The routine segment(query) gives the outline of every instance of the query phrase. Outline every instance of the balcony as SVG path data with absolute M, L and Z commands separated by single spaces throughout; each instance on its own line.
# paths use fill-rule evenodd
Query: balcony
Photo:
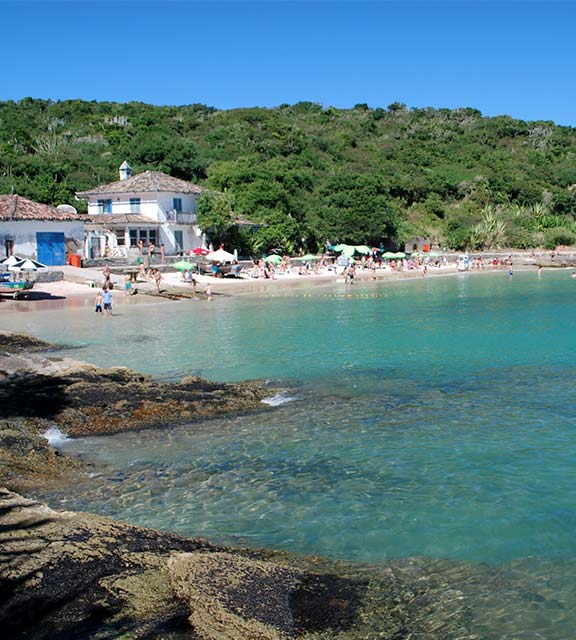
M 165 212 L 165 221 L 180 224 L 196 224 L 196 213 L 194 212 L 176 211 L 174 208 Z

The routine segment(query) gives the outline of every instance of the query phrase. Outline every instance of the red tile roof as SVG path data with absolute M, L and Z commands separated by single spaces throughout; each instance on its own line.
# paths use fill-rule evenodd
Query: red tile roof
M 132 176 L 126 180 L 122 180 L 99 186 L 89 190 L 78 192 L 77 196 L 81 198 L 86 198 L 90 196 L 123 193 L 152 192 L 172 192 L 186 194 L 198 194 L 205 190 L 204 188 L 196 184 L 179 179 L 160 172 L 148 171 Z
M 36 202 L 15 194 L 11 195 L 0 195 L 0 221 L 13 220 L 37 220 L 60 221 L 80 221 L 82 218 L 76 214 L 62 211 L 53 206 Z

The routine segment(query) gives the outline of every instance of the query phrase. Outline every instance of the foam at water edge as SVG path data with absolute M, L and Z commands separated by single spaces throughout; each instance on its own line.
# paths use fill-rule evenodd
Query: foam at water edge
M 42 434 L 48 441 L 51 446 L 57 447 L 62 446 L 65 442 L 70 440 L 66 434 L 56 427 L 50 427 Z
M 262 403 L 266 404 L 270 406 L 278 406 L 295 400 L 295 398 L 290 396 L 285 395 L 282 393 L 278 393 L 278 394 L 262 400 Z

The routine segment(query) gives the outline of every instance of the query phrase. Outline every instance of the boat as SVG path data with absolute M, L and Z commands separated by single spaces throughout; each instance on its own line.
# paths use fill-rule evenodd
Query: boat
M 0 295 L 6 294 L 11 295 L 15 300 L 26 296 L 28 291 L 32 289 L 34 285 L 34 282 L 29 280 L 17 281 L 11 280 L 12 273 L 0 273 Z

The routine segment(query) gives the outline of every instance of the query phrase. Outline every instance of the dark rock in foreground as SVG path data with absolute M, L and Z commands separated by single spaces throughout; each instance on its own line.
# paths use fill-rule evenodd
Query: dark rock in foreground
M 186 539 L 179 536 L 131 526 L 88 514 L 54 511 L 45 506 L 0 488 L 0 622 L 4 638 L 24 637 L 37 640 L 61 638 L 116 638 L 130 631 L 132 638 L 166 638 L 179 631 L 178 637 L 239 640 L 246 639 L 277 640 L 305 635 L 308 631 L 337 628 L 348 624 L 367 582 L 340 579 L 340 598 L 336 599 L 324 585 L 334 583 L 335 577 L 287 565 L 280 553 L 277 560 L 256 558 L 257 552 L 239 551 L 215 546 L 201 539 Z

